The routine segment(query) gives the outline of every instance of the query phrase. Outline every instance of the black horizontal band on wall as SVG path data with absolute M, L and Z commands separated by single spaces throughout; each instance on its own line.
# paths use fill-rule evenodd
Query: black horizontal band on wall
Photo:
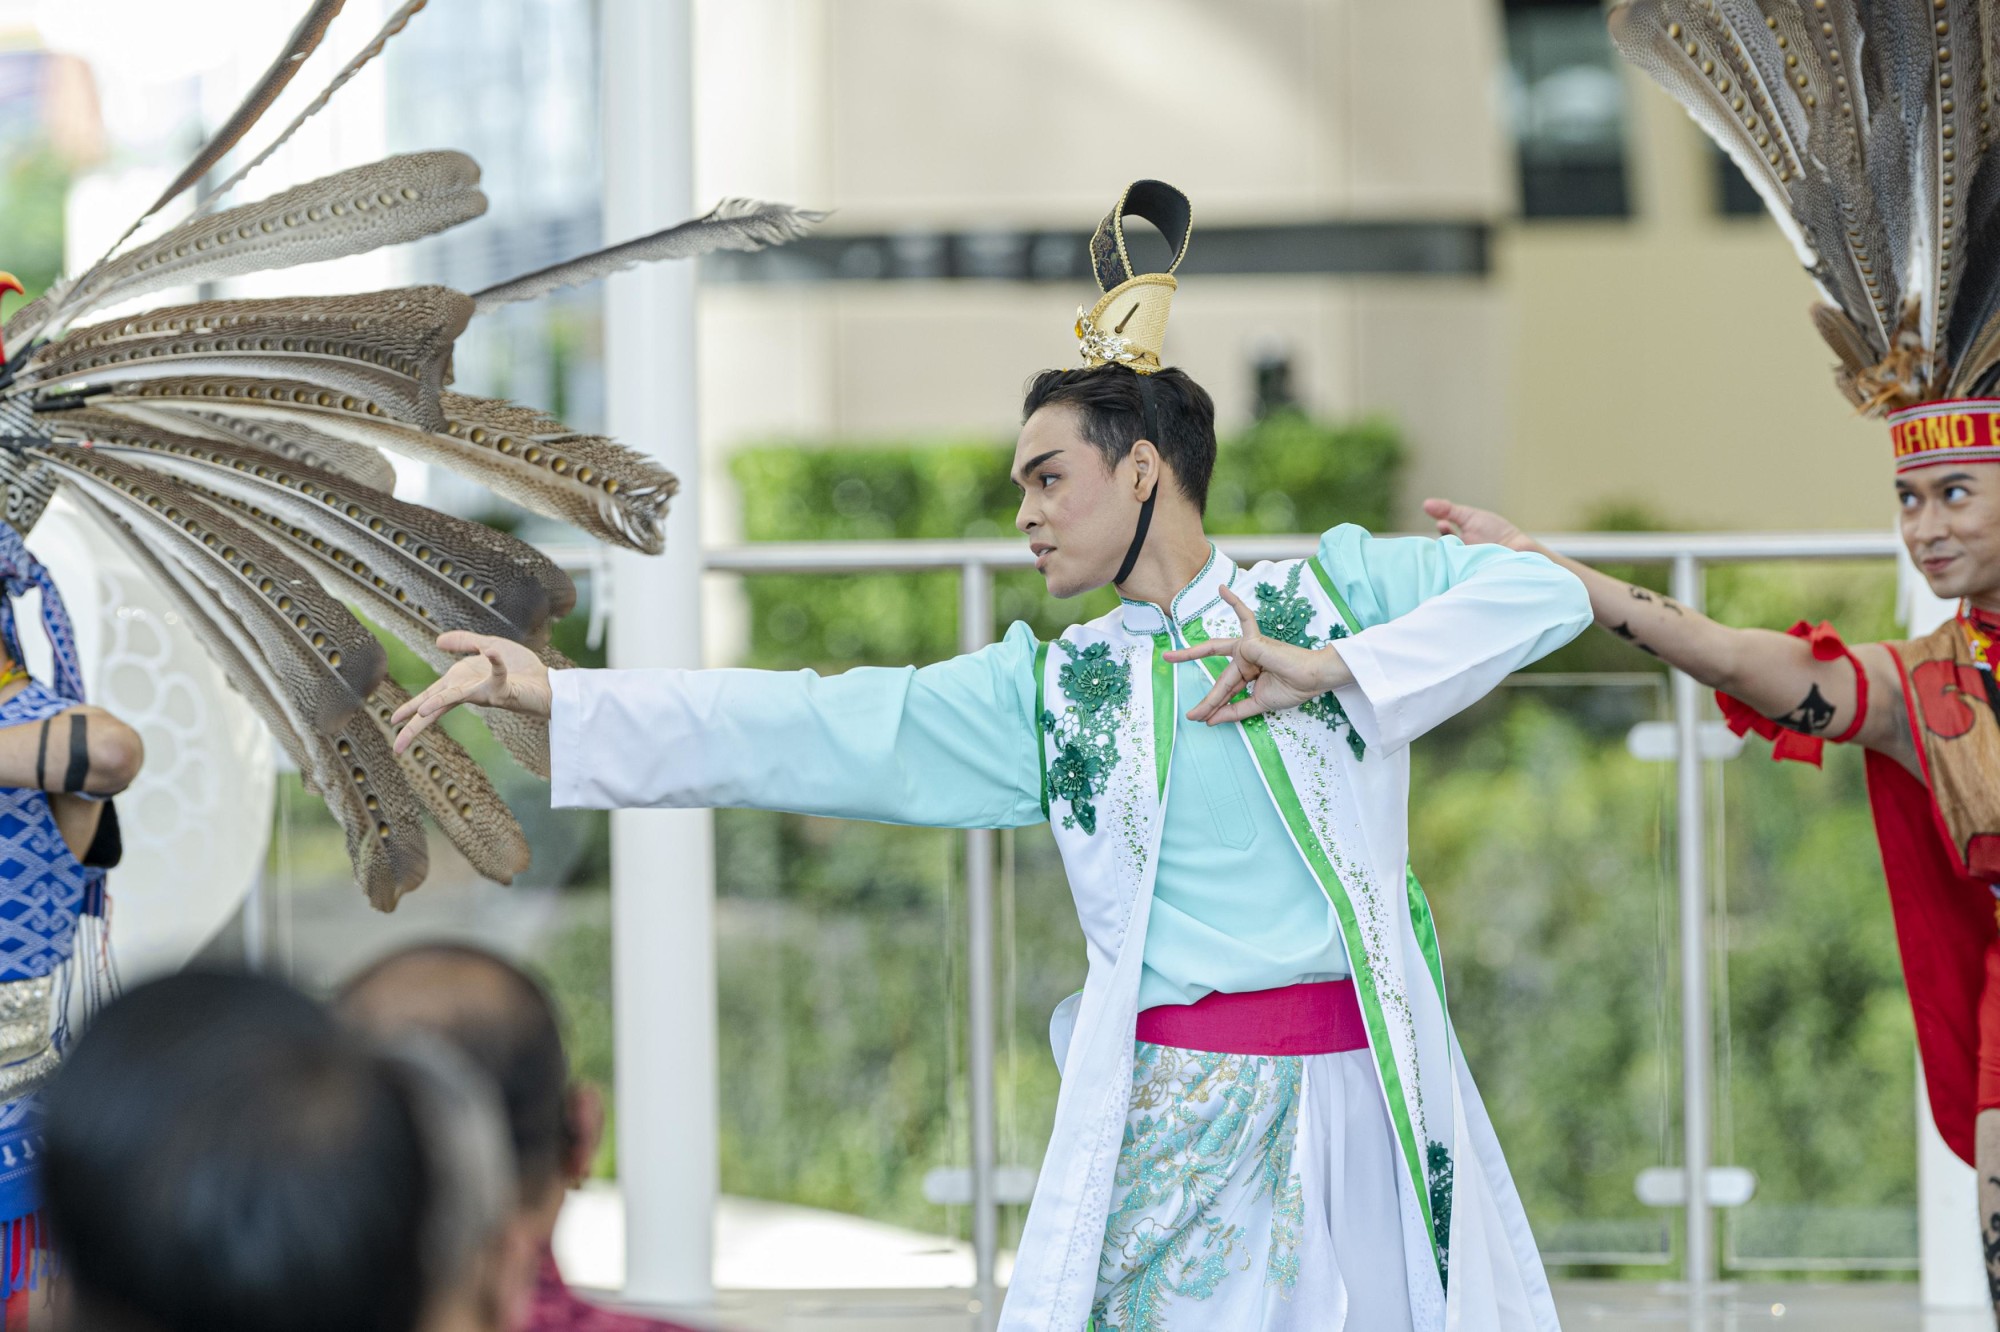
M 1068 282 L 1090 279 L 1087 231 L 1014 231 L 936 232 L 911 231 L 891 234 L 814 235 L 773 250 L 710 254 L 700 261 L 701 280 L 716 283 L 796 283 L 954 279 L 1023 282 Z M 1202 228 L 1179 271 L 1184 275 L 1369 275 L 1483 277 L 1490 272 L 1490 225 L 1475 221 L 1335 221 L 1322 223 Z

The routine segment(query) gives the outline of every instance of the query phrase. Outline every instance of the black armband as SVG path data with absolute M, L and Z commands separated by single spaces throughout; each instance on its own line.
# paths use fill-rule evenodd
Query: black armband
M 68 762 L 61 789 L 62 793 L 73 794 L 82 792 L 86 784 L 90 767 L 87 732 L 87 717 L 80 713 L 71 713 L 70 717 Z

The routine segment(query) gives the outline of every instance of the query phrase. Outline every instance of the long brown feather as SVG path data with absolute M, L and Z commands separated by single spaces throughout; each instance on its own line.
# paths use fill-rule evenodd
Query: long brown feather
M 526 835 L 482 770 L 457 742 L 438 728 L 431 729 L 397 759 L 404 778 L 434 822 L 480 874 L 505 885 L 529 866 L 531 854 Z M 385 742 L 392 742 L 398 730 L 389 718 L 411 696 L 392 680 L 386 680 L 370 698 L 367 713 Z
M 253 632 L 262 652 L 277 663 L 285 695 L 315 730 L 328 731 L 346 723 L 386 674 L 386 654 L 372 635 L 312 577 L 262 537 L 173 479 L 72 444 L 26 446 L 23 452 L 86 491 L 213 589 L 219 601 Z
M 105 263 L 79 282 L 62 287 L 60 300 L 31 302 L 7 322 L 8 346 L 25 347 L 30 339 L 91 311 L 163 289 L 341 258 L 427 237 L 482 215 L 487 207 L 476 162 L 455 150 L 401 154 L 324 177 L 211 216 L 197 216 Z
M 267 452 L 280 461 L 334 473 L 353 483 L 384 494 L 394 491 L 395 468 L 379 451 L 319 432 L 302 423 L 246 419 L 218 411 L 162 409 L 122 395 L 102 394 L 89 399 L 91 409 L 159 430 L 245 445 Z M 64 433 L 60 419 L 55 424 L 58 433 Z
M 260 79 L 250 89 L 243 101 L 153 204 L 135 220 L 108 253 L 114 253 L 149 219 L 202 178 L 247 134 L 280 95 L 322 41 L 329 26 L 344 6 L 345 0 L 316 0 L 299 22 L 286 45 Z
M 1621 53 L 1673 95 L 1731 159 L 1762 198 L 1799 257 L 1810 270 L 1819 259 L 1791 214 L 1790 183 L 1780 177 L 1776 163 L 1768 160 L 1768 146 L 1760 145 L 1732 101 L 1743 94 L 1733 86 L 1726 94 L 1719 85 L 1729 77 L 1712 52 L 1683 21 L 1685 7 L 1663 0 L 1632 0 L 1611 10 L 1607 20 L 1611 37 Z
M 423 642 L 453 628 L 533 643 L 545 636 L 549 622 L 575 605 L 574 586 L 555 564 L 531 546 L 494 529 L 356 486 L 329 472 L 281 463 L 242 446 L 153 430 L 107 414 L 87 411 L 61 414 L 58 426 L 92 442 L 95 452 L 124 457 L 215 494 L 282 542 L 292 543 L 316 565 L 331 565 L 345 585 L 359 586 L 370 604 L 381 600 L 406 610 L 424 627 Z
M 381 53 L 389 43 L 428 2 L 428 0 L 405 0 L 368 44 L 339 71 L 333 79 L 275 139 L 218 186 L 212 198 L 218 199 L 224 196 L 289 140 L 303 124 L 325 107 L 334 95 L 362 69 Z
M 470 299 L 446 288 L 431 285 L 349 296 L 207 302 L 158 310 L 73 331 L 34 354 L 22 376 L 23 383 L 46 388 L 81 381 L 115 382 L 203 373 L 308 382 L 333 401 L 366 402 L 378 413 L 423 429 L 443 429 L 446 423 L 439 404 L 454 341 L 471 313 Z
M 86 491 L 78 492 L 79 503 L 175 603 L 205 649 L 262 720 L 300 772 L 307 787 L 321 795 L 343 829 L 355 877 L 377 910 L 390 911 L 401 897 L 421 884 L 428 871 L 428 853 L 417 800 L 372 719 L 355 717 L 326 732 L 297 712 L 279 672 L 272 667 L 265 643 L 246 629 L 211 587 L 175 561 L 163 557 L 116 512 Z
M 825 217 L 826 213 L 746 199 L 728 199 L 701 217 L 634 240 L 628 241 L 497 284 L 475 294 L 477 312 L 485 313 L 509 303 L 533 299 L 562 287 L 581 285 L 642 263 L 689 258 L 720 250 L 752 251 L 798 239 Z
M 444 391 L 438 398 L 445 428 L 431 432 L 393 420 L 393 407 L 310 383 L 256 380 L 240 376 L 135 381 L 116 385 L 118 397 L 167 406 L 177 403 L 195 404 L 251 420 L 301 421 L 326 434 L 450 468 L 529 510 L 572 523 L 599 539 L 656 555 L 664 546 L 664 518 L 678 481 L 652 460 L 603 437 L 576 434 L 538 418 L 527 423 L 554 425 L 560 433 L 516 433 L 525 409 Z

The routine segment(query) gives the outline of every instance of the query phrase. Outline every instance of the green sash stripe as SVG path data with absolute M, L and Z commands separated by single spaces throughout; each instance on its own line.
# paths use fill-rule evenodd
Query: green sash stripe
M 1157 788 L 1159 795 L 1164 796 L 1169 772 L 1176 708 L 1174 696 L 1173 664 L 1166 661 L 1163 654 L 1173 646 L 1170 635 L 1163 631 L 1155 634 L 1151 677 Z
M 1413 930 L 1426 961 L 1437 991 L 1440 1005 L 1448 1011 L 1440 950 L 1434 923 L 1425 893 L 1412 868 L 1406 866 L 1407 891 Z
M 1429 1195 L 1429 1182 L 1389 1037 L 1376 981 L 1354 909 L 1322 844 L 1313 830 L 1263 716 L 1255 716 L 1240 723 L 1280 813 L 1313 874 L 1336 911 L 1354 974 L 1357 994 L 1370 1035 L 1370 1043 L 1406 1165 L 1442 1277 L 1442 1256 L 1438 1253 Z M 1198 617 L 1182 627 L 1189 643 L 1205 642 L 1209 637 Z M 1219 679 L 1227 666 L 1220 658 L 1201 659 L 1211 678 Z
M 1351 633 L 1360 633 L 1361 626 L 1318 556 L 1314 555 L 1307 561 L 1310 569 L 1344 621 Z
M 1424 955 L 1442 1005 L 1445 999 L 1445 988 L 1439 947 L 1434 922 L 1425 893 L 1412 868 L 1406 866 L 1408 901 L 1414 932 Z M 1308 560 L 1310 569 L 1352 633 L 1360 633 L 1361 626 L 1320 559 L 1315 555 Z
M 1035 722 L 1038 738 L 1038 757 L 1040 769 L 1040 798 L 1042 815 L 1046 820 L 1050 815 L 1050 797 L 1049 793 L 1047 737 L 1044 720 L 1046 713 L 1045 703 L 1046 669 L 1049 643 L 1044 641 L 1038 644 L 1034 658 L 1035 694 Z

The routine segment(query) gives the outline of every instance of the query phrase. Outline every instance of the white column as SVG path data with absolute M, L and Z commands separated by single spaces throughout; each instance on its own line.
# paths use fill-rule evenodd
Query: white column
M 712 1299 L 713 1215 L 719 1187 L 712 833 L 706 811 L 621 811 L 612 816 L 613 957 L 617 1076 L 617 1154 L 626 1218 L 626 1299 L 644 1303 L 701 1303 Z M 601 0 L 602 145 L 606 239 L 627 239 L 692 215 L 691 15 L 688 0 Z M 693 267 L 662 263 L 615 276 L 607 282 L 605 323 L 609 428 L 620 441 L 656 456 L 690 488 L 698 482 Z M 700 584 L 702 544 L 694 495 L 682 492 L 662 558 L 621 554 L 613 561 L 609 654 L 613 667 L 701 665 Z
M 1683 1161 L 1686 1174 L 1683 1261 L 1691 1309 L 1704 1310 L 1716 1275 L 1715 1228 L 1708 1187 L 1712 1150 L 1713 1035 L 1710 978 L 1710 906 L 1706 877 L 1708 844 L 1705 823 L 1704 763 L 1700 751 L 1700 694 L 1693 678 L 1677 670 L 1672 675 L 1673 710 L 1677 734 L 1677 863 L 1680 915 L 1683 1124 Z M 1702 570 L 1691 555 L 1676 556 L 1671 573 L 1672 597 L 1697 612 L 1703 605 Z
M 1978 1225 L 1977 1183 L 1974 1171 L 1951 1152 L 1936 1129 L 1920 1063 L 1916 1083 L 1918 1138 L 1919 1256 L 1922 1303 L 1927 1310 L 1984 1310 L 1990 1306 Z M 1906 632 L 1916 637 L 1930 632 L 1956 612 L 1956 603 L 1934 597 L 1905 554 L 1899 557 L 1899 612 Z

